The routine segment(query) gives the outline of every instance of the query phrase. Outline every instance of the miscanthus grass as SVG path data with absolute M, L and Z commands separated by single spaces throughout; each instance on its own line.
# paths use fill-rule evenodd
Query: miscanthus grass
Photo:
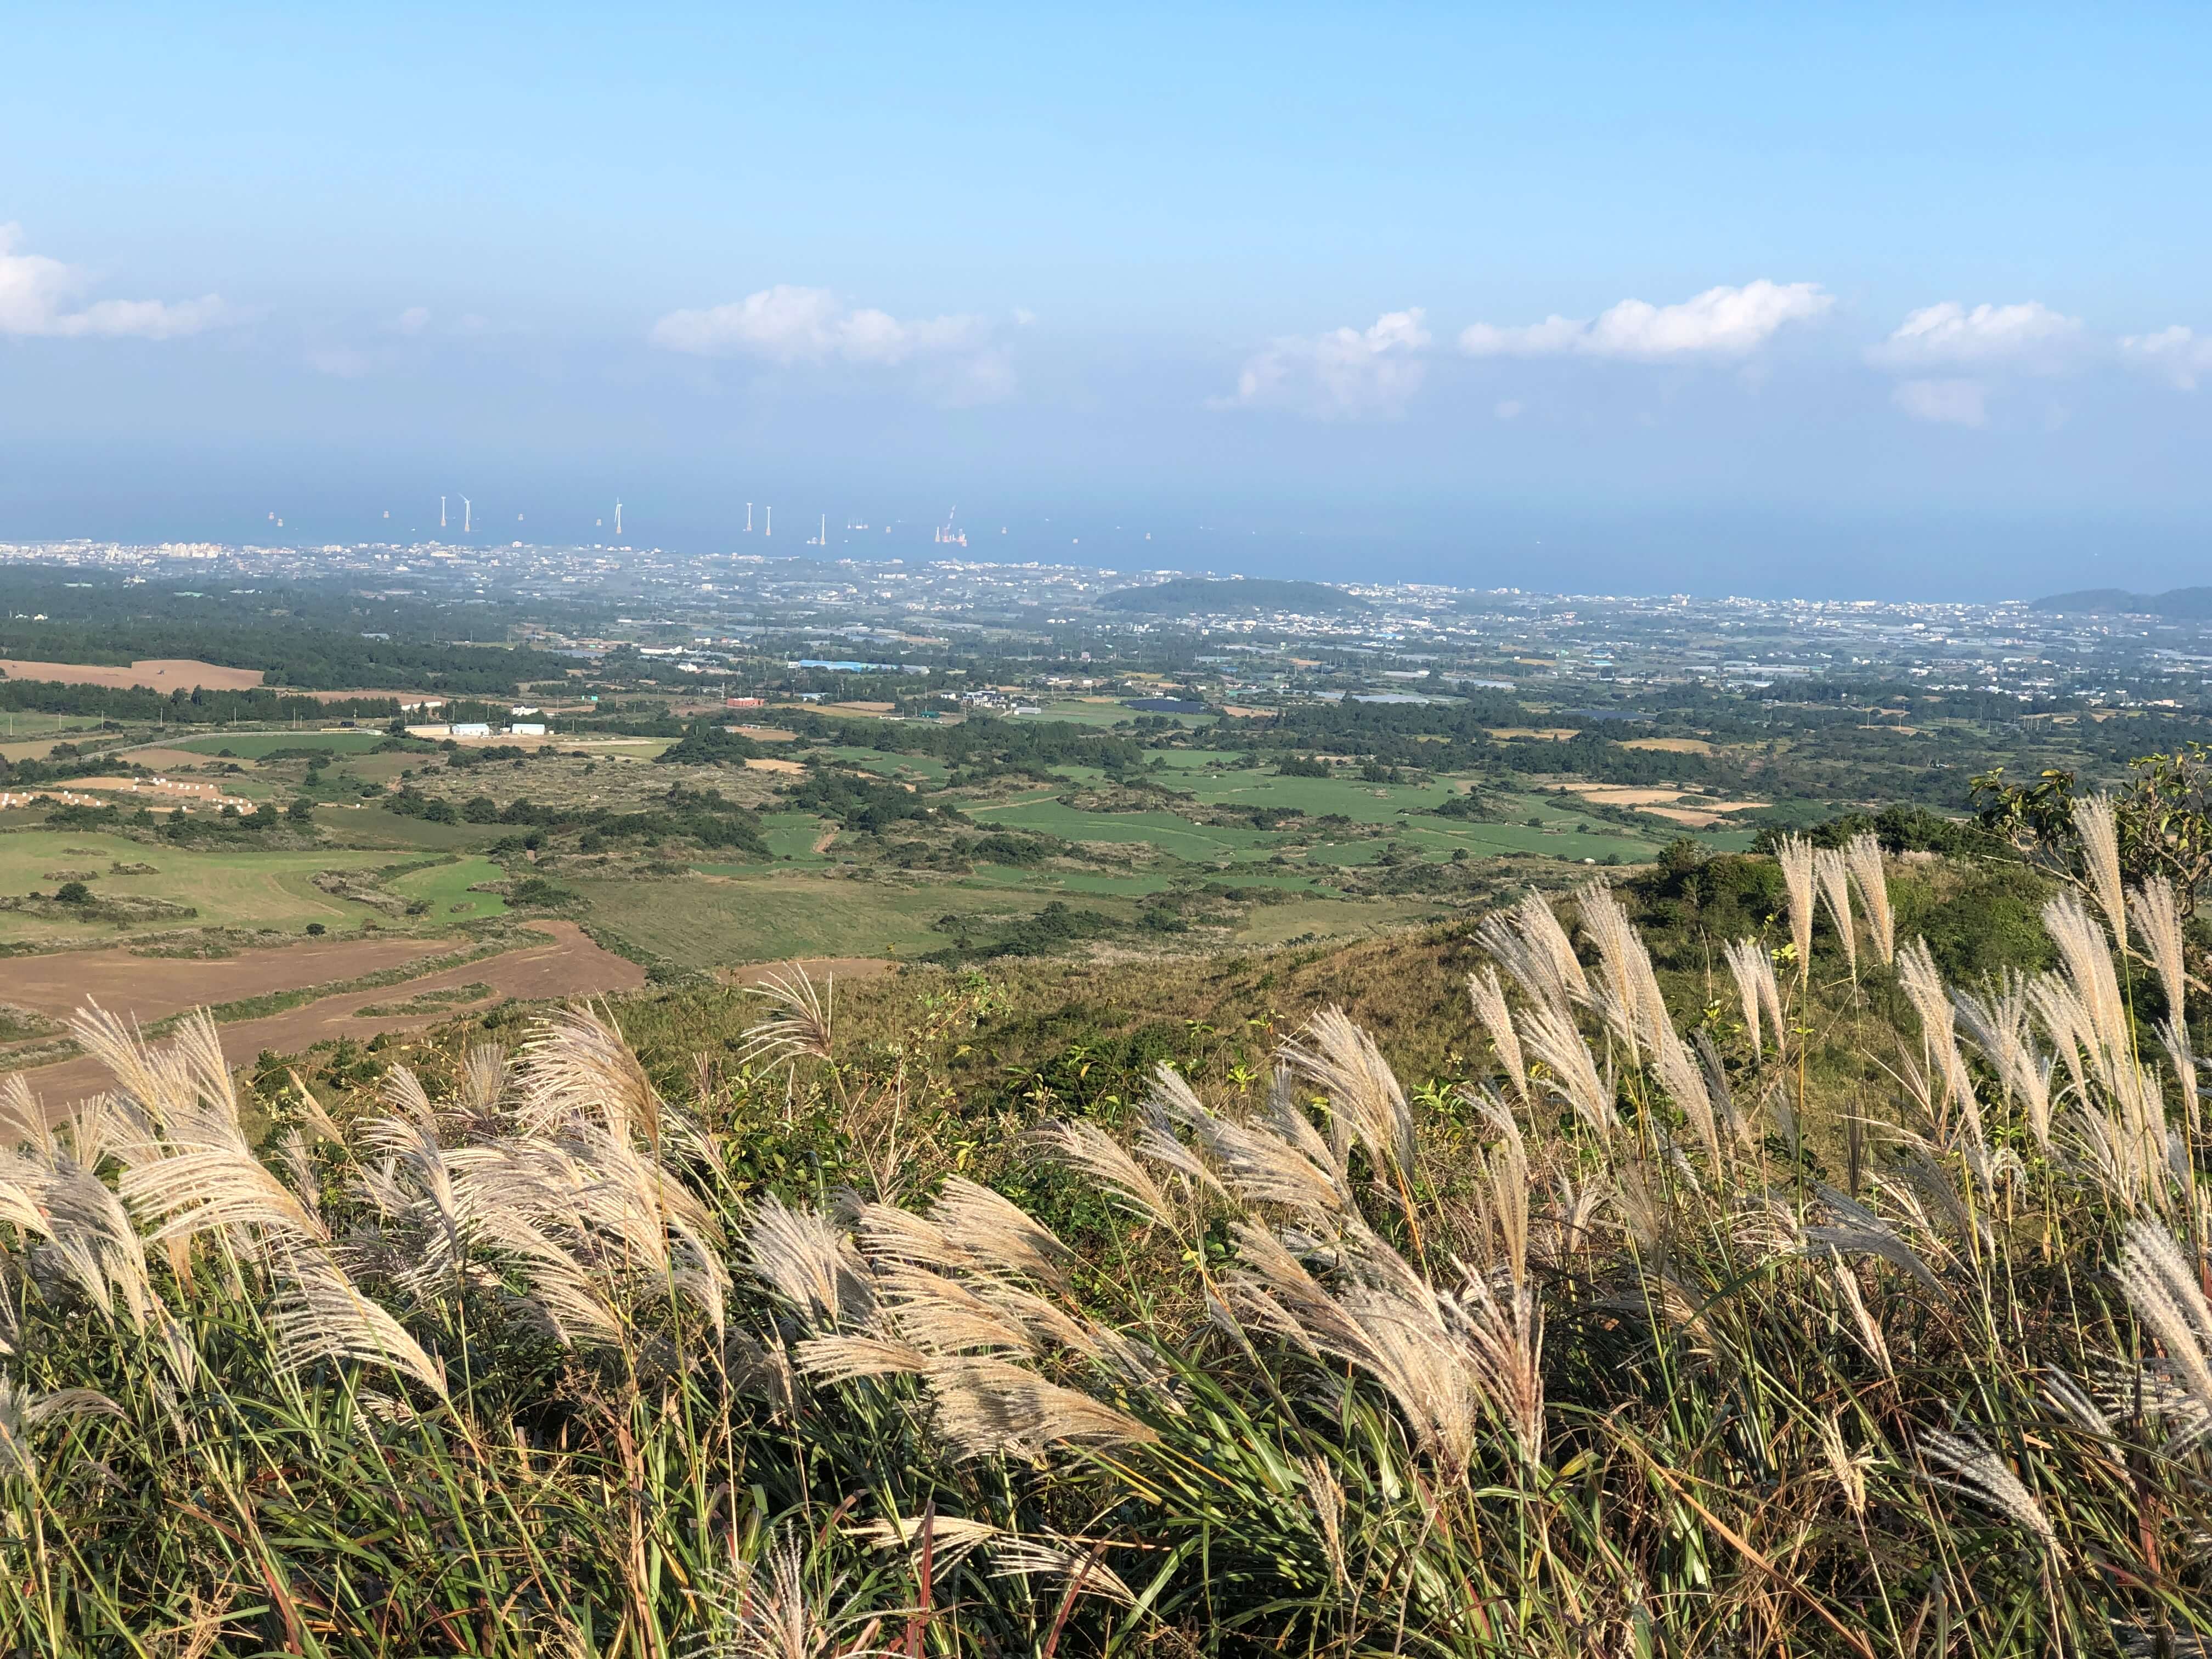
M 1790 848 L 1787 970 L 1754 939 L 1722 952 L 1733 988 L 1684 1024 L 1622 905 L 1594 884 L 1562 915 L 1534 895 L 1483 924 L 1468 1013 L 1488 1063 L 1457 1090 L 1407 1089 L 1369 1032 L 1332 1010 L 1283 1039 L 1266 1086 L 1212 1096 L 1168 1066 L 1111 1122 L 1063 1117 L 1022 1131 L 1003 1192 L 958 1171 L 973 1147 L 910 1111 L 909 1054 L 849 1055 L 830 999 L 795 972 L 775 982 L 734 1082 L 701 1065 L 696 1098 L 665 1095 L 603 1012 L 546 1018 L 514 1053 L 481 1046 L 439 1087 L 399 1068 L 343 1127 L 306 1093 L 258 1140 L 204 1019 L 158 1045 L 89 1008 L 76 1033 L 114 1078 L 109 1092 L 52 1113 L 15 1082 L 0 1097 L 0 1644 L 19 1654 L 1007 1655 L 2193 1654 L 2212 1639 L 2212 1328 L 2186 967 L 2172 895 L 2155 889 L 2051 906 L 2057 971 L 1954 988 L 1923 943 L 1897 940 L 1877 848 Z M 1802 1121 L 1816 900 L 1856 978 L 1827 988 L 1894 1098 L 1854 1118 L 1849 1174 L 1817 1166 Z M 866 1190 L 760 1180 L 747 1134 L 804 1139 L 799 1091 L 880 1144 Z M 2133 948 L 2165 988 L 2166 1028 L 2140 1030 L 2124 991 Z M 781 1091 L 781 1121 L 738 1133 L 726 1108 L 739 1090 Z

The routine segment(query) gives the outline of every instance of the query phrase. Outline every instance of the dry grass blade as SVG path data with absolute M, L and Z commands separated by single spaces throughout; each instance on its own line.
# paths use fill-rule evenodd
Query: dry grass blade
M 1513 910 L 1488 915 L 1476 927 L 1476 941 L 1504 968 L 1532 1000 L 1564 1007 L 1572 1001 L 1586 999 L 1589 994 L 1587 976 L 1565 933 L 1544 896 L 1531 890 Z

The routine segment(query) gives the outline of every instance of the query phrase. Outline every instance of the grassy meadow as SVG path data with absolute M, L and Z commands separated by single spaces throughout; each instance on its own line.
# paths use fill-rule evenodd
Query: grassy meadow
M 908 973 L 833 990 L 791 974 L 753 994 L 687 988 L 600 1012 L 491 1016 L 313 1072 L 233 1078 L 199 1026 L 153 1053 L 113 1026 L 80 1027 L 118 1088 L 56 1125 L 1 1094 L 0 1478 L 10 1494 L 0 1625 L 10 1652 L 673 1655 L 2193 1655 L 2212 1635 L 2212 1310 L 2191 976 L 2201 939 L 2166 884 L 1889 860 L 1871 841 L 1673 866 L 1398 939 L 1115 967 Z

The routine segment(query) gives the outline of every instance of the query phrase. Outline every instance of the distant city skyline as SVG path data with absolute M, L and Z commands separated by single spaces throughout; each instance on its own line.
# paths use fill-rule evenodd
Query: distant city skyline
M 676 6 L 633 18 L 567 7 L 459 15 L 404 3 L 360 20 L 225 3 L 14 19 L 0 228 L 0 538 L 244 539 L 274 513 L 295 542 L 434 525 L 436 495 L 471 496 L 477 533 L 587 539 L 623 498 L 629 534 L 700 552 L 737 545 L 746 501 L 784 506 L 788 551 L 843 515 L 928 522 L 956 501 L 1007 544 L 971 552 L 1108 563 L 1142 526 L 1161 565 L 1605 591 L 1992 599 L 2108 585 L 2150 591 L 2203 580 L 2212 544 L 2212 305 L 2204 198 L 2212 118 L 2193 84 L 2212 23 L 2186 7 L 1783 15 L 1733 9 L 1130 8 L 1079 21 L 988 5 L 921 14 L 853 4 L 757 16 Z

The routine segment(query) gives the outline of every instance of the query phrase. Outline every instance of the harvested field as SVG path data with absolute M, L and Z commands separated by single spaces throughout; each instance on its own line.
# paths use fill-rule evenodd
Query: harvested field
M 149 957 L 116 948 L 0 958 L 0 1000 L 50 1018 L 64 1019 L 89 1000 L 128 1020 L 149 1023 L 195 1006 L 228 1002 L 309 985 L 350 980 L 455 949 L 455 939 L 349 939 L 244 951 L 234 957 L 214 960 Z
M 756 741 L 770 742 L 795 742 L 796 733 L 781 728 L 753 725 L 740 725 L 732 728 L 736 732 Z
M 319 1042 L 346 1036 L 364 1040 L 380 1030 L 416 1029 L 453 1018 L 465 1005 L 440 1004 L 430 1012 L 391 1018 L 356 1018 L 359 1009 L 440 990 L 486 983 L 496 997 L 541 1000 L 639 989 L 646 982 L 642 969 L 597 946 L 573 921 L 533 922 L 531 931 L 552 936 L 545 942 L 441 971 L 405 984 L 342 994 L 264 1018 L 240 1021 L 220 1027 L 225 1058 L 234 1066 L 248 1064 L 264 1050 L 294 1054 Z M 81 1056 L 22 1073 L 34 1096 L 54 1108 L 106 1085 L 109 1074 L 90 1058 Z M 172 964 L 217 968 L 227 964 Z
M 1714 751 L 1712 744 L 1704 739 L 1677 738 L 1656 738 L 1626 740 L 1620 746 L 1627 749 L 1648 751 L 1711 756 Z
M 160 691 L 198 688 L 228 690 L 248 690 L 263 684 L 263 671 L 222 667 L 194 659 L 140 659 L 126 666 L 71 664 L 0 658 L 0 672 L 14 679 L 91 685 L 125 690 L 142 685 Z
M 1580 734 L 1577 728 L 1551 728 L 1508 727 L 1504 728 L 1487 728 L 1488 735 L 1496 739 L 1505 740 L 1518 738 L 1554 741 L 1567 741 Z
M 744 763 L 747 769 L 793 775 L 804 775 L 808 769 L 801 763 L 768 757 L 749 757 Z

